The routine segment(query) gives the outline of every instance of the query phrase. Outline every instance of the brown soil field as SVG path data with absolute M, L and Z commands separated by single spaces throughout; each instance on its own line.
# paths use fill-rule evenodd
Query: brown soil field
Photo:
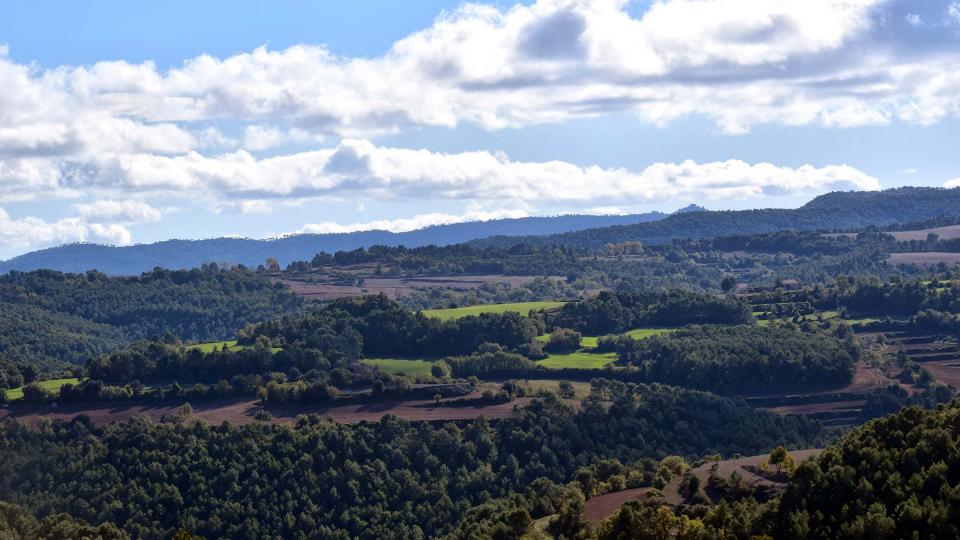
M 599 525 L 602 520 L 611 515 L 616 511 L 625 503 L 632 500 L 641 499 L 645 498 L 652 488 L 647 487 L 623 490 L 594 497 L 586 501 L 584 508 L 586 518 L 595 526 Z
M 742 476 L 745 482 L 755 486 L 767 486 L 776 487 L 784 485 L 756 474 L 748 469 L 758 469 L 763 462 L 769 460 L 769 454 L 760 455 L 720 461 L 716 473 L 723 478 L 728 478 L 734 471 Z M 680 478 L 676 478 L 665 487 L 662 493 L 665 500 L 672 504 L 681 504 L 685 501 L 679 492 Z M 702 488 L 707 486 L 713 462 L 707 462 L 693 469 L 693 473 L 698 477 Z M 797 464 L 812 456 L 818 456 L 823 449 L 807 449 L 788 452 Z
M 896 231 L 887 233 L 900 241 L 911 240 L 926 240 L 928 234 L 933 233 L 938 235 L 942 239 L 952 239 L 960 237 L 960 225 L 952 225 L 948 226 L 928 229 L 907 231 Z
M 826 403 L 791 405 L 769 408 L 766 410 L 780 414 L 803 414 L 807 415 L 825 412 L 858 412 L 865 404 L 866 400 L 851 400 L 849 401 L 838 401 Z
M 923 363 L 923 367 L 928 370 L 935 379 L 943 383 L 954 386 L 956 388 L 960 388 L 960 361 L 956 360 L 950 360 L 948 361 L 941 361 L 927 362 Z
M 356 423 L 364 421 L 376 421 L 385 415 L 390 414 L 408 420 L 436 421 L 473 419 L 483 416 L 489 418 L 504 418 L 512 416 L 515 406 L 525 406 L 530 398 L 520 398 L 510 403 L 489 405 L 463 406 L 450 404 L 437 406 L 433 400 L 391 401 L 333 406 L 275 406 L 261 407 L 256 400 L 248 398 L 234 398 L 199 403 L 192 405 L 194 416 L 213 424 L 218 424 L 224 421 L 241 425 L 252 422 L 257 411 L 266 409 L 273 417 L 271 423 L 293 423 L 302 415 L 315 414 L 342 423 Z M 32 424 L 42 419 L 68 420 L 79 414 L 86 414 L 97 425 L 105 425 L 115 421 L 123 421 L 136 416 L 146 416 L 155 421 L 174 413 L 184 402 L 152 403 L 148 404 L 138 403 L 110 402 L 57 407 L 15 406 L 0 409 L 0 418 L 13 417 Z M 452 400 L 441 400 L 442 404 Z M 479 394 L 464 397 L 477 397 Z
M 960 237 L 960 225 L 949 226 L 919 230 L 903 231 L 890 231 L 884 233 L 890 235 L 899 241 L 914 240 L 926 240 L 929 233 L 935 233 L 942 239 L 951 239 Z M 829 233 L 823 235 L 827 237 L 846 237 L 855 238 L 857 233 Z
M 935 265 L 940 263 L 951 264 L 960 262 L 960 253 L 936 252 L 909 252 L 905 253 L 890 253 L 888 260 L 890 263 L 896 265 L 904 264 Z
M 290 287 L 296 294 L 321 300 L 331 300 L 368 294 L 385 294 L 391 298 L 407 296 L 419 289 L 434 288 L 461 289 L 473 289 L 489 283 L 508 283 L 515 288 L 534 281 L 537 276 L 515 276 L 490 274 L 484 275 L 395 277 L 390 276 L 364 277 L 363 287 L 341 285 L 323 282 L 326 276 L 317 275 L 318 282 L 295 279 L 278 279 L 278 281 Z
M 595 526 L 615 512 L 626 502 L 644 498 L 652 488 L 646 487 L 625 490 L 594 497 L 586 501 L 584 509 L 587 519 Z M 718 463 L 717 474 L 727 479 L 734 471 L 742 476 L 745 482 L 755 486 L 781 487 L 783 484 L 756 474 L 750 469 L 759 469 L 762 462 L 769 460 L 769 454 L 760 455 L 722 461 Z M 676 478 L 662 490 L 662 500 L 670 504 L 679 505 L 685 502 L 679 492 L 680 478 Z M 693 469 L 693 473 L 699 478 L 702 487 L 706 487 L 714 462 L 707 462 Z M 820 454 L 823 449 L 806 449 L 789 452 L 797 464 L 809 458 Z

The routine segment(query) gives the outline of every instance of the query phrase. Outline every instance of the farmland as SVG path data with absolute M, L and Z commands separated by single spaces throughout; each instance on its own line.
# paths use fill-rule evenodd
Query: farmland
M 217 351 L 237 351 L 249 348 L 249 345 L 238 345 L 237 340 L 223 340 L 221 341 L 213 341 L 187 345 L 187 349 L 195 349 L 205 353 L 211 353 Z M 282 348 L 276 347 L 270 347 L 271 352 L 276 353 L 283 349 Z
M 382 269 L 379 275 L 376 270 L 376 265 L 367 264 L 340 265 L 327 271 L 320 270 L 300 273 L 286 273 L 274 280 L 287 286 L 297 295 L 308 298 L 326 301 L 372 294 L 383 294 L 393 299 L 407 297 L 418 291 L 434 289 L 469 290 L 492 284 L 506 284 L 512 287 L 519 287 L 537 280 L 536 276 L 493 274 L 448 275 L 401 275 L 398 270 L 390 268 Z M 387 275 L 391 272 L 397 272 L 397 275 Z
M 900 253 L 890 253 L 888 260 L 891 264 L 896 265 L 914 264 L 924 266 L 936 265 L 942 263 L 950 265 L 960 262 L 960 253 L 948 252 L 902 252 Z
M 494 404 L 479 403 L 467 406 L 444 406 L 445 400 L 441 400 L 439 407 L 434 400 L 394 400 L 330 406 L 262 406 L 258 400 L 242 397 L 191 404 L 192 417 L 214 425 L 224 422 L 240 425 L 252 423 L 257 412 L 264 410 L 271 414 L 271 424 L 293 424 L 302 416 L 313 414 L 347 424 L 368 421 L 377 421 L 387 414 L 403 419 L 425 421 L 466 420 L 482 417 L 491 418 L 504 418 L 512 416 L 514 407 L 526 405 L 530 400 L 526 398 L 519 398 L 513 402 Z M 122 422 L 135 417 L 146 417 L 156 422 L 180 412 L 185 403 L 181 401 L 169 401 L 161 403 L 137 403 L 68 405 L 55 408 L 49 406 L 35 407 L 0 408 L 0 420 L 6 417 L 15 418 L 31 424 L 44 420 L 69 420 L 79 414 L 85 414 L 95 425 L 104 425 L 114 422 Z
M 542 301 L 540 302 L 530 302 L 495 304 L 488 304 L 455 308 L 445 309 L 424 310 L 422 313 L 426 316 L 439 318 L 442 320 L 447 320 L 460 318 L 472 315 L 479 315 L 483 313 L 498 313 L 515 312 L 525 316 L 529 315 L 531 311 L 555 309 L 563 306 L 567 302 L 559 301 Z
M 549 369 L 566 369 L 570 368 L 583 369 L 601 369 L 617 360 L 617 354 L 612 352 L 606 353 L 595 353 L 582 349 L 579 351 L 563 354 L 551 354 L 545 359 L 538 361 L 539 365 Z
M 196 349 L 202 352 L 207 353 L 213 352 L 215 350 L 228 350 L 237 348 L 237 340 L 229 340 L 227 341 L 216 341 L 194 344 L 187 347 L 191 349 Z
M 431 367 L 434 361 L 421 359 L 386 358 L 362 359 L 363 364 L 377 367 L 386 372 L 394 374 L 399 374 L 414 378 L 431 376 Z
M 39 382 L 40 386 L 46 390 L 54 392 L 58 391 L 64 384 L 78 384 L 81 380 L 77 378 L 61 378 L 42 381 Z M 16 400 L 23 397 L 23 387 L 7 390 L 6 396 L 8 400 Z

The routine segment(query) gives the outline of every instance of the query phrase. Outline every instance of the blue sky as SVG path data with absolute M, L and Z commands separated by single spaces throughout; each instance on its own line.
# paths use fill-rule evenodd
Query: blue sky
M 15 0 L 0 4 L 0 154 L 0 258 L 76 240 L 120 244 L 229 235 L 262 237 L 301 232 L 334 232 L 372 228 L 407 229 L 435 223 L 523 215 L 671 210 L 693 202 L 712 208 L 796 206 L 821 193 L 837 189 L 874 189 L 907 185 L 942 186 L 959 177 L 960 3 L 952 0 L 779 3 L 741 0 L 636 2 L 617 0 L 548 0 L 467 5 L 450 1 L 208 2 L 31 2 Z

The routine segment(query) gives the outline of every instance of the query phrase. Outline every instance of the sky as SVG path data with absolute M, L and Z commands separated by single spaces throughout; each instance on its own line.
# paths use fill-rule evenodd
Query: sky
M 0 259 L 73 241 L 125 245 L 175 238 L 269 237 L 308 232 L 343 232 L 376 228 L 400 231 L 441 223 L 534 215 L 671 211 L 694 202 L 711 209 L 795 207 L 820 194 L 837 190 L 874 190 L 907 185 L 960 187 L 960 0 L 543 0 L 523 2 L 391 1 L 383 0 L 154 2 L 5 0 L 0 13 Z

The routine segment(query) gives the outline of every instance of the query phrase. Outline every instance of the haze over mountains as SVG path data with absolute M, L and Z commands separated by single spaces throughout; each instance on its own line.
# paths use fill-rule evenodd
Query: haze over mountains
M 765 209 L 734 211 L 706 211 L 696 206 L 687 207 L 672 214 L 652 213 L 616 216 L 575 215 L 510 219 L 442 225 L 401 233 L 378 230 L 336 234 L 304 234 L 269 240 L 226 238 L 203 240 L 174 240 L 124 247 L 116 247 L 91 244 L 75 244 L 35 251 L 0 263 L 0 272 L 33 270 L 43 268 L 72 272 L 94 269 L 113 275 L 137 274 L 159 267 L 174 269 L 195 267 L 207 262 L 234 263 L 255 266 L 274 256 L 284 265 L 294 260 L 309 260 L 317 253 L 381 245 L 417 247 L 431 244 L 444 245 L 468 242 L 478 246 L 504 246 L 518 243 L 545 244 L 555 243 L 594 248 L 607 243 L 638 240 L 646 244 L 661 244 L 684 238 L 706 238 L 738 234 L 754 234 L 784 230 L 849 230 L 928 220 L 943 216 L 960 217 L 960 189 L 906 187 L 882 191 L 856 192 L 836 192 L 820 196 L 797 209 Z
M 432 226 L 412 231 L 396 233 L 384 230 L 321 234 L 301 234 L 266 240 L 239 238 L 220 238 L 200 240 L 171 240 L 148 244 L 120 247 L 84 243 L 72 244 L 31 252 L 0 263 L 0 274 L 11 270 L 26 271 L 44 268 L 70 272 L 81 272 L 94 269 L 113 275 L 134 275 L 160 267 L 171 269 L 192 268 L 208 262 L 243 264 L 254 267 L 263 263 L 267 257 L 275 257 L 285 264 L 295 260 L 308 260 L 320 252 L 333 252 L 377 245 L 417 247 L 427 245 L 449 245 L 492 236 L 548 235 L 601 227 L 638 224 L 662 219 L 670 215 L 660 212 L 623 215 L 570 215 L 500 219 Z M 682 213 L 704 211 L 702 207 L 691 205 L 676 211 Z

